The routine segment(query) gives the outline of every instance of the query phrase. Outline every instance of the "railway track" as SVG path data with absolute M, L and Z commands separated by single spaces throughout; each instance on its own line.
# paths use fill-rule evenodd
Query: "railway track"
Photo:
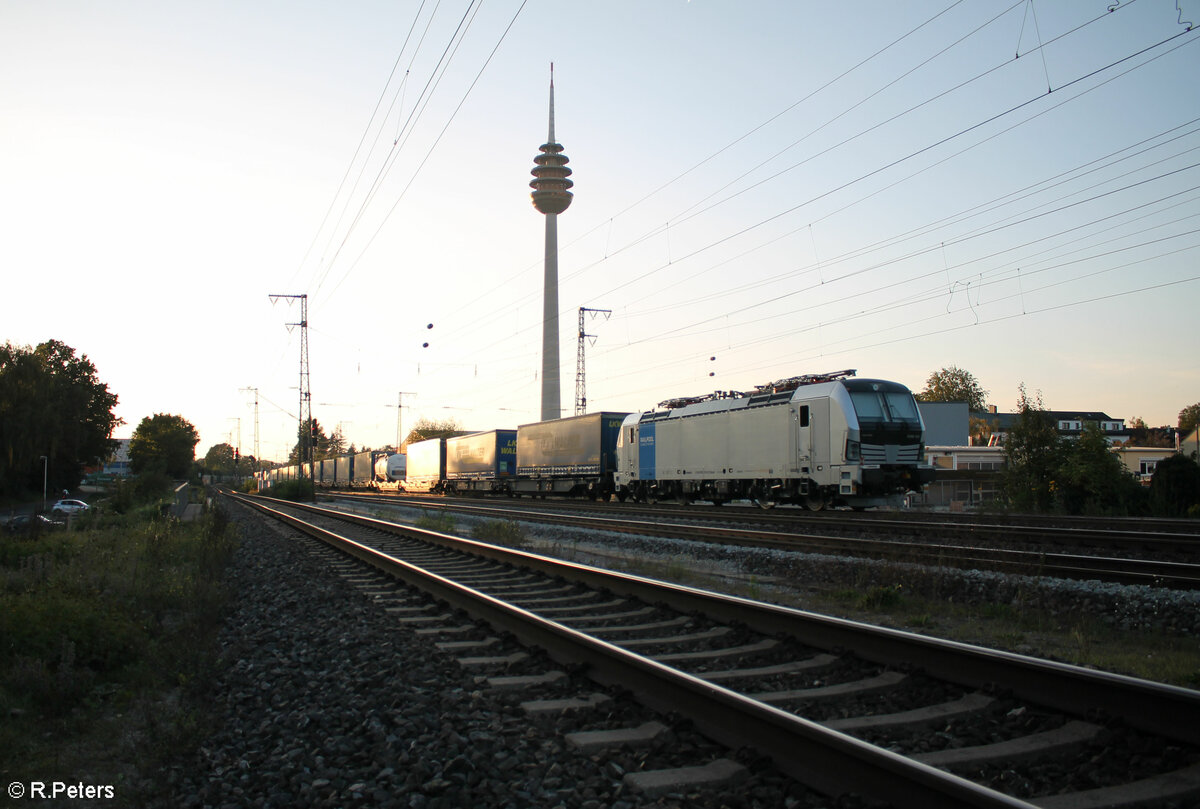
M 1150 805 L 1186 807 L 1200 801 L 1200 692 L 873 627 L 595 569 L 525 553 L 316 508 L 288 505 L 263 512 L 424 591 L 567 664 L 584 667 L 595 680 L 628 688 L 654 709 L 688 715 L 704 733 L 732 747 L 749 745 L 770 756 L 785 773 L 829 795 L 854 792 L 901 807 L 1041 807 L 1048 809 Z M 517 666 L 517 652 L 500 648 L 485 652 Z
M 1179 534 L 1086 530 L 1090 543 L 1103 536 L 1107 545 L 1148 548 L 1146 556 L 1114 556 L 1040 548 L 995 547 L 990 544 L 963 544 L 948 540 L 946 530 L 930 539 L 921 533 L 936 522 L 867 520 L 873 533 L 888 532 L 888 539 L 846 535 L 850 525 L 839 525 L 837 534 L 806 531 L 795 520 L 747 528 L 741 525 L 754 511 L 702 522 L 690 519 L 695 512 L 674 511 L 632 516 L 599 513 L 591 509 L 524 507 L 505 502 L 478 504 L 440 498 L 403 499 L 357 495 L 335 495 L 339 498 L 393 505 L 399 503 L 499 519 L 522 520 L 625 533 L 786 550 L 861 556 L 922 564 L 1068 578 L 1191 589 L 1200 588 L 1200 540 Z M 1044 542 L 1047 536 L 1060 548 L 1082 541 L 1077 529 L 1068 529 L 1067 540 L 1059 531 L 1031 527 L 1022 541 L 1029 544 L 1035 530 Z M 904 525 L 905 538 L 892 538 L 893 523 Z M 988 542 L 988 537 L 970 535 L 974 542 Z

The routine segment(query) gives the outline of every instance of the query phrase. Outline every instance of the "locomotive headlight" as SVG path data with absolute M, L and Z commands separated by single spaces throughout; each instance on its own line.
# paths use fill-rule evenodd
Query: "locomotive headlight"
M 859 461 L 861 457 L 861 446 L 859 441 L 848 439 L 846 443 L 845 456 L 847 461 Z

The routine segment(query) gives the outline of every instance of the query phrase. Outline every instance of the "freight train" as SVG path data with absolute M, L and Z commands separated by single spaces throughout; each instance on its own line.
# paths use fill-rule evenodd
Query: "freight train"
M 318 486 L 392 488 L 407 491 L 545 496 L 558 495 L 654 502 L 667 499 L 684 502 L 750 500 L 765 508 L 786 502 L 817 510 L 830 506 L 861 508 L 885 504 L 929 481 L 932 471 L 924 462 L 924 426 L 911 391 L 899 382 L 855 378 L 853 369 L 826 374 L 794 377 L 760 386 L 748 393 L 734 391 L 663 401 L 658 409 L 642 413 L 602 412 L 414 443 L 406 456 L 368 453 L 314 463 L 313 476 Z M 260 488 L 301 475 L 299 466 L 261 473 Z

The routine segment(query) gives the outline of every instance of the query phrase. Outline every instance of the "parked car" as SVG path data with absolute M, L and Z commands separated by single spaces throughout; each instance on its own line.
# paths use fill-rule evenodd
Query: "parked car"
M 63 499 L 56 502 L 51 510 L 52 514 L 58 516 L 70 516 L 86 512 L 91 508 L 86 502 L 74 499 Z
M 33 515 L 24 514 L 11 517 L 4 521 L 3 526 L 6 531 L 11 534 L 26 533 L 43 530 L 51 530 L 64 527 L 65 523 L 60 520 L 54 520 L 43 515 Z

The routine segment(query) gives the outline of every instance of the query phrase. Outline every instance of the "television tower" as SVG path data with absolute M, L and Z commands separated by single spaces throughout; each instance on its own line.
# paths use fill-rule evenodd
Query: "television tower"
M 531 196 L 534 207 L 545 216 L 544 300 L 543 313 L 541 421 L 556 419 L 561 416 L 558 310 L 558 271 L 557 216 L 568 208 L 574 195 L 569 191 L 574 182 L 568 178 L 573 171 L 565 166 L 569 161 L 561 145 L 555 141 L 553 67 L 552 63 L 549 99 L 549 132 L 547 142 L 539 148 L 540 153 L 534 160 L 536 167 L 530 171 L 535 178 L 529 185 L 534 189 Z

